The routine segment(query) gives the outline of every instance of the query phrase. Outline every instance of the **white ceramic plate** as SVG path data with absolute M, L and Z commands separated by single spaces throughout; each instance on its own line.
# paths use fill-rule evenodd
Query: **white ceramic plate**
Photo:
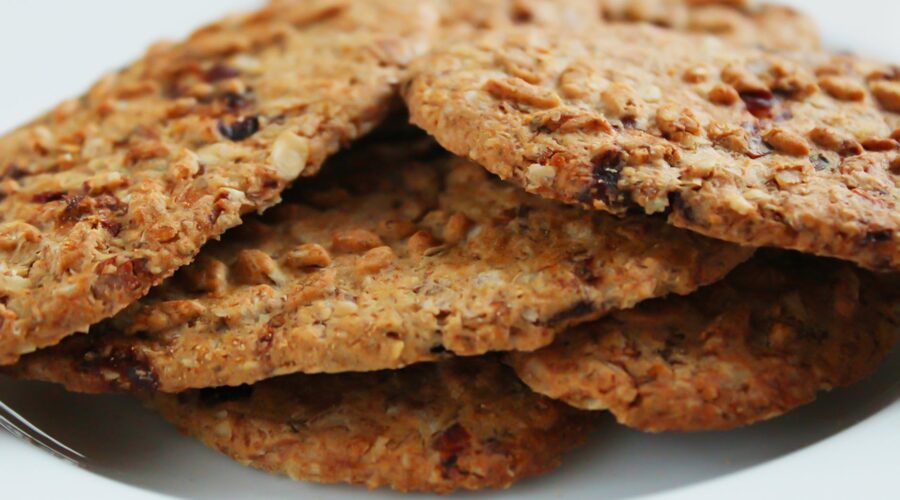
M 567 457 L 564 467 L 549 476 L 526 482 L 496 497 L 624 499 L 642 497 L 671 499 L 768 498 L 900 498 L 900 355 L 897 351 L 875 377 L 856 387 L 826 395 L 814 404 L 775 421 L 728 433 L 651 436 L 621 428 L 608 419 L 585 448 Z M 102 464 L 100 469 L 88 472 L 66 464 L 0 431 L 0 490 L 3 498 L 56 498 L 127 499 L 174 498 L 211 499 L 234 498 L 259 499 L 297 497 L 324 498 L 380 498 L 390 496 L 387 492 L 371 493 L 348 487 L 325 487 L 292 482 L 246 469 L 186 438 L 126 397 L 87 397 L 68 394 L 52 386 L 0 380 L 0 398 L 55 436 Z M 147 44 L 159 38 L 181 36 L 195 26 L 232 9 L 253 7 L 256 0 L 164 0 L 123 2 L 115 0 L 3 0 L 0 15 L 0 131 L 13 128 L 64 98 L 78 94 L 100 74 L 139 55 Z M 818 18 L 829 45 L 900 61 L 900 3 L 886 0 L 790 1 Z

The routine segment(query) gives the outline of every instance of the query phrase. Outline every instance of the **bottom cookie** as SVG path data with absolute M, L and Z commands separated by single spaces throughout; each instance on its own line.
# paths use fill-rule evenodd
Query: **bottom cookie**
M 814 400 L 818 392 L 855 383 L 876 370 L 900 336 L 900 275 L 875 275 L 845 263 L 781 252 L 763 252 L 731 274 L 726 280 L 686 297 L 674 297 L 648 302 L 595 323 L 579 327 L 561 336 L 554 345 L 535 353 L 515 353 L 508 358 L 522 379 L 536 391 L 582 409 L 611 411 L 622 424 L 650 432 L 730 429 L 775 417 Z
M 439 363 L 416 365 L 402 370 L 357 374 L 287 376 L 237 388 L 195 390 L 176 395 L 158 393 L 147 396 L 146 402 L 183 431 L 240 462 L 273 473 L 283 473 L 295 479 L 327 483 L 352 483 L 374 488 L 385 486 L 401 491 L 449 492 L 460 489 L 504 488 L 521 479 L 547 472 L 559 465 L 562 453 L 583 442 L 592 425 L 593 415 L 533 393 L 518 380 L 512 370 L 490 357 L 452 360 Z

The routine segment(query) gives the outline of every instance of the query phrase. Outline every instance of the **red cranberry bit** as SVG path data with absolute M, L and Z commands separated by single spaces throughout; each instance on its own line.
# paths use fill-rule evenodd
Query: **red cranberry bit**
M 775 95 L 768 91 L 745 91 L 738 93 L 746 106 L 748 111 L 756 117 L 760 119 L 771 118 L 773 114 L 772 110 L 775 104 Z
M 436 437 L 433 443 L 433 448 L 440 453 L 442 462 L 445 468 L 452 468 L 456 463 L 459 454 L 465 451 L 470 446 L 471 436 L 467 430 L 460 423 L 456 423 L 445 430 Z
M 239 76 L 239 71 L 231 67 L 221 63 L 217 63 L 208 70 L 207 71 L 204 76 L 204 80 L 211 83 Z

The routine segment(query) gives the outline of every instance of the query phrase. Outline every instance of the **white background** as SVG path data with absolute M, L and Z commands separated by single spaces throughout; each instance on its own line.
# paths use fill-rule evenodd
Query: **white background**
M 689 499 L 749 498 L 900 498 L 900 353 L 896 353 L 876 377 L 861 386 L 825 396 L 817 403 L 776 421 L 743 430 L 718 434 L 647 436 L 606 423 L 585 449 L 570 456 L 560 471 L 497 496 L 507 497 L 602 498 L 619 499 L 650 495 Z M 158 498 L 155 493 L 188 498 L 313 498 L 380 497 L 388 493 L 369 494 L 355 489 L 296 484 L 240 467 L 174 432 L 125 397 L 76 397 L 47 386 L 0 381 L 0 397 L 70 444 L 99 461 L 103 466 L 92 474 L 64 464 L 0 432 L 0 494 L 4 498 L 78 498 L 105 499 Z M 99 75 L 140 55 L 146 45 L 161 38 L 182 36 L 195 26 L 232 9 L 256 6 L 255 0 L 0 0 L 0 132 L 34 117 L 63 98 L 79 94 Z M 900 61 L 900 2 L 893 0 L 786 1 L 803 8 L 818 20 L 829 46 Z

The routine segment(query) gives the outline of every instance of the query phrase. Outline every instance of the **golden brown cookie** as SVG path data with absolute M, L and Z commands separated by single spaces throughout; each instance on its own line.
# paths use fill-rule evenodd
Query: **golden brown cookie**
M 597 30 L 599 23 L 647 23 L 679 31 L 711 34 L 733 43 L 779 49 L 804 49 L 819 48 L 820 42 L 817 28 L 811 19 L 788 7 L 748 1 L 709 0 L 445 0 L 440 2 L 442 33 L 437 38 L 466 40 L 476 32 L 507 29 L 514 26 L 530 25 L 568 32 L 579 30 Z
M 600 9 L 597 0 L 442 0 L 440 4 L 441 12 L 441 24 L 446 30 L 439 36 L 452 38 L 463 37 L 473 32 L 498 30 L 520 25 L 541 26 L 556 29 L 578 29 L 596 25 L 602 22 Z
M 757 256 L 724 280 L 692 295 L 652 301 L 565 334 L 552 347 L 530 354 L 513 354 L 510 359 L 522 379 L 536 391 L 583 409 L 611 411 L 621 423 L 647 431 L 688 431 L 728 429 L 775 417 L 814 400 L 818 392 L 855 383 L 875 370 L 900 337 L 900 275 L 877 275 L 856 269 L 852 265 L 791 254 L 773 253 Z
M 192 259 L 207 240 L 240 223 L 243 214 L 273 205 L 286 185 L 301 175 L 313 175 L 327 156 L 373 127 L 386 110 L 407 62 L 422 49 L 436 22 L 436 10 L 416 0 L 333 1 L 281 1 L 252 14 L 230 17 L 199 30 L 183 43 L 154 45 L 143 58 L 119 72 L 104 77 L 83 96 L 59 105 L 55 110 L 0 139 L 0 364 L 12 363 L 21 355 L 51 344 L 121 310 Z
M 264 381 L 252 386 L 192 391 L 178 395 L 156 394 L 146 400 L 184 432 L 242 463 L 272 473 L 286 474 L 294 479 L 327 483 L 352 483 L 372 488 L 389 487 L 396 490 L 446 493 L 459 489 L 504 488 L 523 478 L 548 472 L 559 465 L 562 453 L 583 442 L 592 425 L 592 415 L 532 393 L 519 382 L 511 370 L 492 358 L 471 358 L 414 366 L 398 371 L 385 371 L 365 374 L 297 375 Z
M 555 334 L 575 324 L 669 293 L 685 294 L 717 280 L 749 257 L 752 251 L 668 226 L 664 221 L 643 217 L 621 219 L 597 212 L 588 212 L 530 194 L 495 178 L 473 163 L 447 155 L 431 142 L 388 144 L 389 138 L 378 137 L 330 163 L 320 178 L 302 182 L 288 197 L 288 202 L 226 235 L 222 242 L 208 245 L 195 262 L 127 311 L 95 328 L 90 335 L 69 339 L 58 347 L 33 354 L 12 368 L 19 376 L 59 382 L 75 390 L 93 392 L 148 386 L 166 391 L 248 383 L 281 374 L 378 370 L 398 367 L 455 354 L 469 356 L 500 350 L 534 350 L 550 344 Z
M 876 270 L 900 269 L 900 148 L 900 68 L 819 52 L 782 54 L 732 46 L 711 37 L 690 36 L 647 26 L 610 26 L 582 34 L 521 29 L 491 34 L 476 41 L 439 50 L 417 62 L 405 93 L 414 122 L 436 136 L 451 152 L 470 157 L 498 175 L 543 196 L 586 207 L 621 214 L 632 211 L 666 215 L 671 223 L 709 236 L 746 245 L 782 247 L 850 260 Z
M 779 5 L 743 0 L 599 0 L 604 18 L 610 22 L 643 22 L 680 31 L 711 34 L 737 44 L 758 46 L 775 49 L 801 50 L 819 48 L 820 42 L 817 27 L 811 19 L 791 8 Z

